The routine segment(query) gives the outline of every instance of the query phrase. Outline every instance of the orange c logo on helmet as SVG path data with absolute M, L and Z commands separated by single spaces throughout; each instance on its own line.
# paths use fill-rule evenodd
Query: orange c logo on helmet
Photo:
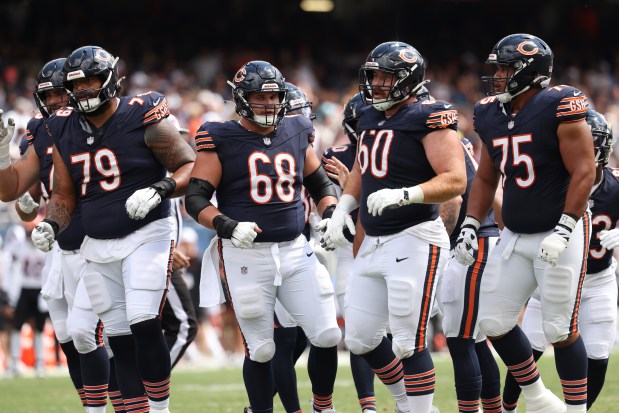
M 241 68 L 235 75 L 234 79 L 233 79 L 235 83 L 239 83 L 240 82 L 244 79 L 246 75 L 246 71 L 245 68 Z
M 107 62 L 111 60 L 112 58 L 110 54 L 106 51 L 103 49 L 98 49 L 95 53 L 95 60 L 103 62 Z
M 417 56 L 410 50 L 405 49 L 400 51 L 399 56 L 401 59 L 409 63 L 413 63 L 417 61 Z
M 518 45 L 517 49 L 521 54 L 526 55 L 532 55 L 538 52 L 539 50 L 535 43 L 531 41 L 523 41 Z M 532 48 L 531 50 L 525 50 L 525 46 L 533 47 Z

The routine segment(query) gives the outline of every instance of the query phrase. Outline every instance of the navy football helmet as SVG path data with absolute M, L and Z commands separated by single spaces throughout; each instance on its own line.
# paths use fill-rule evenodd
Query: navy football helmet
M 103 48 L 96 46 L 85 46 L 77 49 L 70 54 L 65 63 L 63 70 L 63 83 L 69 95 L 69 103 L 78 111 L 85 114 L 94 115 L 101 113 L 110 105 L 111 99 L 115 97 L 120 88 L 120 83 L 122 79 L 119 79 L 117 64 L 119 59 L 114 57 Z M 73 80 L 84 78 L 97 76 L 102 82 L 102 86 L 98 89 L 83 90 L 73 94 Z M 86 97 L 96 93 L 96 97 Z
M 553 60 L 553 54 L 549 46 L 542 40 L 535 36 L 527 34 L 515 34 L 504 37 L 496 44 L 486 60 L 486 64 L 507 66 L 511 69 L 511 73 L 508 77 L 482 76 L 482 82 L 487 96 L 496 96 L 503 103 L 509 102 L 515 97 L 535 86 L 546 87 L 550 81 L 552 72 Z M 504 88 L 496 87 L 497 83 L 505 83 Z
M 299 88 L 295 85 L 286 81 L 285 83 L 287 90 L 287 97 L 286 102 L 287 106 L 286 111 L 287 114 L 300 114 L 307 117 L 312 120 L 317 117 L 312 113 L 312 102 L 308 101 L 306 94 Z
M 63 85 L 62 79 L 62 70 L 66 60 L 65 58 L 59 58 L 46 63 L 39 72 L 37 76 L 35 88 L 33 94 L 36 104 L 39 109 L 41 114 L 44 118 L 48 118 L 55 110 L 65 106 L 66 102 L 66 91 Z M 64 96 L 62 102 L 57 102 L 47 105 L 47 93 L 53 90 L 62 93 Z
M 417 90 L 427 83 L 424 79 L 426 66 L 423 57 L 415 48 L 405 43 L 392 41 L 381 44 L 372 50 L 360 70 L 360 90 L 363 94 L 365 100 L 373 105 L 377 110 L 384 111 L 416 94 Z M 382 71 L 395 75 L 391 84 L 382 86 L 372 85 L 375 71 Z M 373 98 L 373 91 L 378 88 L 388 90 L 388 96 L 384 99 Z
M 351 97 L 344 107 L 343 114 L 344 117 L 342 122 L 342 126 L 344 131 L 352 144 L 356 145 L 358 140 L 357 127 L 360 109 L 366 104 L 362 93 L 357 93 Z
M 237 72 L 232 82 L 228 81 L 228 84 L 233 88 L 232 93 L 234 100 L 236 112 L 241 116 L 263 127 L 277 126 L 286 114 L 286 102 L 287 90 L 284 77 L 276 67 L 265 61 L 250 61 L 241 67 Z M 247 99 L 251 92 L 278 92 L 280 104 L 272 105 L 249 103 Z M 268 111 L 275 109 L 274 114 L 257 115 L 253 110 L 259 107 Z
M 604 166 L 608 163 L 614 142 L 612 130 L 605 117 L 601 114 L 591 109 L 588 110 L 586 120 L 591 129 L 593 139 L 595 154 L 596 166 Z

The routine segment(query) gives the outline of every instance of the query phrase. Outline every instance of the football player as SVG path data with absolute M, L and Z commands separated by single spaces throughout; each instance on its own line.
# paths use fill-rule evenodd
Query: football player
M 526 34 L 514 34 L 501 39 L 493 48 L 487 60 L 495 69 L 494 75 L 483 77 L 488 96 L 475 105 L 474 126 L 483 142 L 480 164 L 472 185 L 467 208 L 467 217 L 463 223 L 454 251 L 460 264 L 471 265 L 478 251 L 478 229 L 491 206 L 499 181 L 504 189 L 502 216 L 505 227 L 490 256 L 482 282 L 482 292 L 478 317 L 481 331 L 487 336 L 523 390 L 529 413 L 582 412 L 586 410 L 587 390 L 586 386 L 587 366 L 586 351 L 578 330 L 577 318 L 590 234 L 590 219 L 585 209 L 595 174 L 594 158 L 590 130 L 585 120 L 588 103 L 582 92 L 567 85 L 547 87 L 551 77 L 553 54 L 548 45 L 538 37 Z M 543 329 L 546 337 L 554 346 L 557 370 L 561 379 L 566 405 L 544 386 L 537 369 L 529 341 L 516 323 L 521 309 L 538 285 L 542 304 Z
M 265 61 L 251 61 L 241 67 L 230 83 L 239 120 L 220 123 L 208 122 L 200 127 L 195 138 L 198 155 L 186 196 L 186 209 L 197 222 L 216 231 L 217 235 L 210 248 L 211 256 L 218 255 L 223 262 L 224 278 L 247 348 L 244 366 L 244 379 L 253 413 L 273 412 L 273 389 L 271 362 L 275 349 L 273 338 L 274 308 L 276 298 L 303 329 L 310 343 L 316 347 L 316 371 L 311 372 L 313 387 L 313 410 L 317 412 L 333 412 L 332 395 L 337 365 L 337 347 L 341 334 L 336 319 L 333 287 L 326 269 L 320 264 L 302 232 L 305 224 L 304 212 L 300 193 L 302 184 L 308 190 L 323 218 L 330 216 L 336 205 L 335 191 L 312 147 L 314 129 L 310 119 L 304 116 L 285 116 L 287 91 L 283 77 L 277 68 Z M 201 305 L 209 307 L 221 303 L 216 261 L 201 276 Z M 212 205 L 211 198 L 216 188 L 218 207 Z
M 592 233 L 587 261 L 587 273 L 582 289 L 582 297 L 578 313 L 579 325 L 587 353 L 588 361 L 587 386 L 587 411 L 591 408 L 603 386 L 610 353 L 614 345 L 616 332 L 617 281 L 615 276 L 616 264 L 611 251 L 619 245 L 619 229 L 613 227 L 619 218 L 619 170 L 607 167 L 608 162 L 614 141 L 611 128 L 603 115 L 591 109 L 587 113 L 587 122 L 592 130 L 596 168 L 596 176 L 589 202 L 592 218 Z M 541 356 L 548 344 L 543 331 L 541 306 L 538 290 L 529 301 L 523 319 L 522 328 L 531 343 L 536 361 Z M 520 389 L 512 376 L 508 374 L 505 385 L 503 407 L 504 412 L 513 412 L 516 408 Z
M 92 309 L 88 300 L 76 300 L 81 304 L 75 305 L 78 285 L 85 263 L 78 252 L 84 236 L 79 207 L 67 228 L 58 238 L 58 246 L 46 255 L 46 262 L 43 271 L 43 287 L 41 293 L 47 304 L 54 331 L 66 357 L 71 379 L 87 412 L 96 413 L 105 410 L 107 393 L 100 390 L 108 385 L 109 375 L 108 363 L 113 364 L 113 359 L 108 360 L 108 353 L 104 347 L 101 322 Z M 53 172 L 52 157 L 53 141 L 46 130 L 46 120 L 57 110 L 64 108 L 68 104 L 67 93 L 62 82 L 62 69 L 67 59 L 53 59 L 44 65 L 37 75 L 34 98 L 40 113 L 28 122 L 25 138 L 20 146 L 22 158 L 6 169 L 0 170 L 0 193 L 4 201 L 11 200 L 23 193 L 16 204 L 16 209 L 22 220 L 31 221 L 38 215 L 40 197 L 48 201 L 52 191 Z M 110 383 L 110 399 L 115 405 L 123 402 L 116 391 L 116 383 L 113 379 Z
M 193 151 L 167 119 L 169 112 L 166 97 L 153 91 L 136 96 L 116 97 L 120 87 L 117 64 L 118 59 L 99 46 L 83 46 L 71 52 L 63 67 L 63 83 L 68 93 L 71 108 L 56 111 L 45 124 L 54 141 L 52 154 L 54 166 L 53 189 L 46 216 L 33 232 L 33 242 L 42 251 L 50 250 L 59 234 L 69 226 L 79 198 L 85 237 L 79 253 L 86 261 L 82 280 L 94 311 L 104 324 L 115 359 L 117 375 L 126 411 L 131 412 L 150 406 L 150 412 L 169 412 L 170 376 L 170 355 L 162 332 L 160 314 L 165 300 L 172 263 L 173 241 L 169 197 L 183 195 L 195 157 Z M 141 381 L 134 380 L 139 373 Z
M 346 344 L 353 353 L 362 355 L 384 383 L 389 387 L 401 412 L 427 413 L 431 411 L 435 384 L 434 366 L 426 343 L 427 326 L 435 295 L 437 280 L 447 259 L 449 238 L 438 211 L 438 204 L 458 196 L 466 190 L 466 174 L 462 147 L 456 130 L 458 113 L 448 102 L 417 99 L 416 93 L 424 85 L 425 61 L 415 48 L 403 42 L 387 42 L 379 45 L 371 51 L 360 70 L 360 89 L 368 105 L 361 109 L 357 127 L 359 138 L 357 157 L 340 201 L 330 221 L 323 220 L 320 226 L 327 229 L 322 239 L 325 248 L 348 245 L 343 227 L 354 233 L 354 225 L 349 213 L 359 205 L 360 220 L 366 235 L 353 265 L 353 275 L 347 290 L 346 319 Z M 388 324 L 393 335 L 392 343 L 384 336 Z

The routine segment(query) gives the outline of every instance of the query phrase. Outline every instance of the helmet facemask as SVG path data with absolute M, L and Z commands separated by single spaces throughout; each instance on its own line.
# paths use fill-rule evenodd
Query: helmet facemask
M 37 106 L 41 114 L 44 118 L 48 118 L 57 110 L 68 105 L 68 97 L 64 87 L 53 86 L 51 82 L 45 82 L 37 85 L 37 89 L 33 94 Z M 53 92 L 57 95 L 62 95 L 62 99 L 48 104 L 49 95 Z
M 116 65 L 119 59 L 117 56 L 106 74 L 102 73 L 95 76 L 101 80 L 103 85 L 99 88 L 84 89 L 74 93 L 73 90 L 73 80 L 80 79 L 86 77 L 81 69 L 67 73 L 65 84 L 71 105 L 79 112 L 90 115 L 96 115 L 101 113 L 107 109 L 111 103 L 111 99 L 115 97 L 120 85 L 122 79 L 118 79 Z
M 360 88 L 366 102 L 373 105 L 378 111 L 385 111 L 391 108 L 395 105 L 415 95 L 416 91 L 430 81 L 426 80 L 416 83 L 413 78 L 413 73 L 417 68 L 417 64 L 409 68 L 402 68 L 394 70 L 381 67 L 373 62 L 367 62 L 360 70 L 361 83 Z M 381 71 L 392 76 L 385 76 L 381 84 L 373 84 L 376 71 Z M 379 92 L 387 91 L 387 96 L 383 98 L 375 98 L 374 93 Z
M 246 91 L 237 87 L 231 82 L 227 83 L 233 87 L 233 95 L 236 107 L 237 113 L 260 126 L 266 128 L 278 125 L 284 117 L 286 113 L 286 102 L 287 90 L 281 88 L 275 83 L 264 83 L 261 90 Z M 262 104 L 248 101 L 249 93 L 268 93 L 271 92 L 278 92 L 279 103 L 275 104 Z

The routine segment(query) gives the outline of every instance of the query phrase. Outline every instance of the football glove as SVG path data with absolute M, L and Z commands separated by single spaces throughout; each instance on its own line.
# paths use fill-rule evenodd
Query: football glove
M 51 250 L 55 241 L 56 235 L 58 232 L 59 228 L 58 224 L 53 221 L 45 219 L 38 224 L 34 229 L 31 234 L 31 238 L 34 246 L 43 252 L 47 252 Z
M 15 123 L 13 118 L 9 118 L 6 127 L 2 119 L 3 112 L 0 108 L 0 169 L 4 169 L 8 168 L 11 164 L 10 155 L 10 143 L 12 139 L 14 133 L 15 127 Z
M 552 267 L 556 266 L 560 254 L 566 249 L 572 232 L 577 223 L 577 220 L 574 216 L 563 213 L 552 234 L 545 237 L 540 244 L 538 253 L 538 257 L 541 261 L 548 262 Z
M 146 188 L 135 191 L 127 200 L 125 205 L 127 213 L 131 219 L 137 220 L 142 219 L 153 209 L 160 203 L 162 199 L 157 190 L 151 187 Z
M 369 213 L 374 216 L 381 216 L 386 208 L 394 208 L 415 203 L 422 203 L 424 199 L 424 195 L 422 189 L 418 186 L 408 188 L 390 189 L 382 189 L 369 195 L 367 202 L 368 210 Z
M 332 251 L 337 247 L 347 245 L 348 241 L 344 234 L 344 227 L 345 225 L 353 236 L 356 232 L 355 225 L 349 213 L 357 207 L 357 202 L 355 198 L 350 195 L 342 195 L 337 206 L 333 212 L 332 218 L 326 218 L 320 221 L 316 227 L 316 231 L 323 234 L 320 240 L 321 247 L 328 251 Z
M 31 195 L 27 192 L 19 198 L 17 202 L 20 209 L 20 210 L 26 214 L 28 214 L 32 213 L 35 209 L 39 207 L 39 203 L 35 202 Z
M 613 249 L 619 246 L 619 229 L 616 228 L 609 231 L 605 230 L 600 232 L 599 235 L 600 243 L 602 247 L 608 249 L 608 250 Z
M 230 238 L 233 245 L 238 248 L 252 248 L 253 242 L 257 235 L 257 233 L 254 228 L 257 225 L 253 222 L 239 222 L 233 230 Z
M 460 233 L 456 241 L 454 249 L 455 256 L 458 262 L 463 265 L 469 266 L 473 264 L 478 250 L 477 232 L 481 224 L 478 220 L 470 216 L 467 216 L 462 224 Z

